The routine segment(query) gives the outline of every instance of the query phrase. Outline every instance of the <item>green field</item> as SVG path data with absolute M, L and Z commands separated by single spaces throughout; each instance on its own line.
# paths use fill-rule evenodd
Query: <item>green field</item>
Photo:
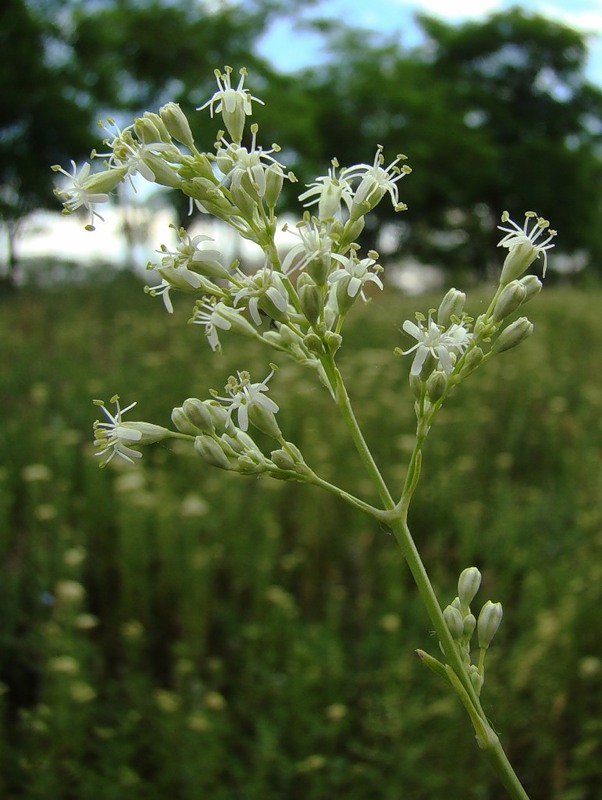
M 97 468 L 90 427 L 98 415 L 91 398 L 138 400 L 135 417 L 168 426 L 170 410 L 191 395 L 204 398 L 238 368 L 264 378 L 273 355 L 224 335 L 224 355 L 211 355 L 199 327 L 185 325 L 190 305 L 184 297 L 172 318 L 127 275 L 111 281 L 24 291 L 1 299 L 0 449 L 0 798 L 18 800 L 502 800 L 503 794 L 479 754 L 460 704 L 413 654 L 417 646 L 436 654 L 438 645 L 394 540 L 368 519 L 314 488 L 213 470 L 177 442 L 146 448 L 140 467 Z M 530 341 L 493 361 L 467 381 L 442 411 L 424 453 L 423 475 L 410 520 L 423 557 L 444 603 L 452 600 L 459 571 L 474 563 L 484 575 L 483 597 L 502 601 L 506 616 L 490 652 L 483 702 L 532 800 L 597 800 L 602 794 L 602 292 L 549 288 L 527 310 L 537 329 Z M 390 291 L 356 313 L 339 358 L 359 419 L 390 484 L 402 482 L 415 424 L 407 379 L 410 361 L 393 356 L 393 348 L 409 344 L 399 331 L 403 320 L 438 303 L 438 298 L 410 300 Z M 285 437 L 299 445 L 312 468 L 371 501 L 375 500 L 333 404 L 310 372 L 285 361 L 270 384 Z

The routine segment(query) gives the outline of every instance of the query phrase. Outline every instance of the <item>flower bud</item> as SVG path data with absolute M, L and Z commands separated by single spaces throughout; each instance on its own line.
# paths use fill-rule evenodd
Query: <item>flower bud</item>
M 119 430 L 123 435 L 126 431 L 130 431 L 135 434 L 135 444 L 140 445 L 151 444 L 172 436 L 172 432 L 160 426 L 146 422 L 126 421 L 119 424 Z
M 327 331 L 324 335 L 324 342 L 328 347 L 331 353 L 334 355 L 340 347 L 342 343 L 342 336 L 333 331 Z
M 96 173 L 87 178 L 84 182 L 83 187 L 85 191 L 91 194 L 103 193 L 107 193 L 115 189 L 118 184 L 122 182 L 127 173 L 128 166 L 114 168 Z
M 494 343 L 492 350 L 496 353 L 500 353 L 515 347 L 521 343 L 531 335 L 534 329 L 534 325 L 525 317 L 520 317 L 504 329 Z
M 282 190 L 284 179 L 284 174 L 279 166 L 272 164 L 265 170 L 265 178 L 266 184 L 264 196 L 263 198 L 268 208 L 274 208 L 278 200 Z
M 190 180 L 181 182 L 180 187 L 185 194 L 200 202 L 203 207 L 209 212 L 220 218 L 229 220 L 232 216 L 237 216 L 236 212 L 237 210 L 216 187 L 215 183 L 207 178 L 201 177 L 195 177 Z
M 524 302 L 526 302 L 534 297 L 541 292 L 543 285 L 541 281 L 534 275 L 530 275 L 520 279 L 520 283 L 525 289 L 526 293 Z
M 469 668 L 469 674 L 470 680 L 476 692 L 477 696 L 479 696 L 483 685 L 484 679 L 479 671 L 477 666 L 473 664 Z
M 295 471 L 296 467 L 295 462 L 289 453 L 281 448 L 270 452 L 270 460 L 280 469 L 288 471 Z
M 190 148 L 194 148 L 194 141 L 188 120 L 178 104 L 173 102 L 169 102 L 160 109 L 159 114 L 169 134 L 175 139 Z
M 467 609 L 479 590 L 481 582 L 481 572 L 475 567 L 470 567 L 463 570 L 459 578 L 458 585 L 458 594 L 462 607 Z
M 341 238 L 341 244 L 345 244 L 355 242 L 362 232 L 365 226 L 365 220 L 363 216 L 355 220 L 349 219 L 346 223 Z
M 504 286 L 521 276 L 528 268 L 538 255 L 538 250 L 532 243 L 522 242 L 511 247 L 505 259 L 500 278 L 500 285 Z
M 312 324 L 316 324 L 322 313 L 324 307 L 322 293 L 317 285 L 312 280 L 306 280 L 310 277 L 305 275 L 306 279 L 302 284 L 297 286 L 298 295 L 302 311 L 307 319 Z
M 466 295 L 462 292 L 452 288 L 446 294 L 440 304 L 437 314 L 437 323 L 445 329 L 450 326 L 452 316 L 460 318 L 463 311 Z
M 222 432 L 226 430 L 232 430 L 234 426 L 228 413 L 225 407 L 215 401 L 210 400 L 203 403 L 204 406 L 209 413 L 213 425 L 218 432 Z
M 282 433 L 277 423 L 274 412 L 259 403 L 251 403 L 248 408 L 248 418 L 251 424 L 256 428 L 271 437 L 277 440 L 282 440 Z
M 500 602 L 494 603 L 488 600 L 480 611 L 477 626 L 479 647 L 486 650 L 489 646 L 501 623 L 503 614 L 502 606 Z
M 253 220 L 257 211 L 258 201 L 257 197 L 252 197 L 240 183 L 231 183 L 230 191 L 233 201 L 244 219 L 249 220 Z
M 177 169 L 171 165 L 162 158 L 152 153 L 148 153 L 143 156 L 143 162 L 150 169 L 153 174 L 155 183 L 172 188 L 180 188 L 182 181 L 178 174 Z
M 462 616 L 459 610 L 452 605 L 448 605 L 443 612 L 444 619 L 453 639 L 457 641 L 461 641 L 464 631 L 464 624 Z
M 191 423 L 184 412 L 183 407 L 176 407 L 172 410 L 171 419 L 178 432 L 195 436 L 201 433 L 201 430 Z
M 231 463 L 220 446 L 211 436 L 204 434 L 195 438 L 194 447 L 197 453 L 208 463 L 219 468 L 230 471 L 233 467 Z
M 172 140 L 160 116 L 151 112 L 145 112 L 141 118 L 137 118 L 134 123 L 134 130 L 137 137 L 145 144 L 168 143 Z
M 429 377 L 427 381 L 427 392 L 432 403 L 436 402 L 444 396 L 448 381 L 447 376 L 442 370 L 435 370 Z
M 492 321 L 499 322 L 515 311 L 524 302 L 527 293 L 525 288 L 517 279 L 505 285 L 499 296 L 492 313 Z
M 464 616 L 463 621 L 463 637 L 465 641 L 470 641 L 476 627 L 477 621 L 475 617 L 472 613 L 469 613 Z
M 184 401 L 182 408 L 186 417 L 192 425 L 199 429 L 199 431 L 206 433 L 211 433 L 215 430 L 211 415 L 205 403 L 196 398 L 189 398 Z
M 459 375 L 462 379 L 466 377 L 476 369 L 482 362 L 484 354 L 480 347 L 474 347 L 467 353 Z

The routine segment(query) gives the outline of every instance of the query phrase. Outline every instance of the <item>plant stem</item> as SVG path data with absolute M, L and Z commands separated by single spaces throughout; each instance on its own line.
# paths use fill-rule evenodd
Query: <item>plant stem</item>
M 395 504 L 364 438 L 354 413 L 341 375 L 331 355 L 324 367 L 334 390 L 334 396 L 367 472 L 374 483 L 385 509 L 375 513 L 365 509 L 367 513 L 380 521 L 384 520 L 391 530 L 409 567 L 432 624 L 443 648 L 448 664 L 446 670 L 450 683 L 464 705 L 474 727 L 478 744 L 512 800 L 530 800 L 510 763 L 495 732 L 484 714 L 478 695 L 472 683 L 467 667 L 445 621 L 441 607 L 407 524 L 407 515 L 411 499 L 419 478 L 421 459 L 421 448 L 428 429 L 419 430 L 411 458 L 403 490 L 399 502 Z
M 367 472 L 376 488 L 385 509 L 392 510 L 395 506 L 394 501 L 368 447 L 356 418 L 341 374 L 334 362 L 334 358 L 330 355 L 324 364 L 325 370 L 330 380 L 334 382 L 334 396 L 341 413 L 349 430 L 357 451 Z

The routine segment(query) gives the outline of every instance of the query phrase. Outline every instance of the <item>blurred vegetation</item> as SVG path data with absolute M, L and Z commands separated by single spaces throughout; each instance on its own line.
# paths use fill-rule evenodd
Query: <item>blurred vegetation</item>
M 392 539 L 359 514 L 308 487 L 233 476 L 212 470 L 177 444 L 147 448 L 139 468 L 100 469 L 92 454 L 90 426 L 98 411 L 89 401 L 118 391 L 126 404 L 138 398 L 139 418 L 166 425 L 172 405 L 222 386 L 233 369 L 248 368 L 263 375 L 267 366 L 244 341 L 226 339 L 224 355 L 211 357 L 200 330 L 183 327 L 189 309 L 180 307 L 172 318 L 129 277 L 106 272 L 88 283 L 23 292 L 2 305 L 0 331 L 6 367 L 0 374 L 0 447 L 4 462 L 0 475 L 0 795 L 7 800 L 148 800 L 213 798 L 217 800 L 320 800 L 335 796 L 356 800 L 499 799 L 497 784 L 480 760 L 461 708 L 411 654 L 416 647 L 435 650 L 424 610 Z M 503 601 L 505 620 L 491 651 L 484 700 L 532 800 L 598 800 L 602 783 L 602 643 L 599 624 L 602 596 L 602 473 L 600 469 L 602 392 L 596 358 L 602 346 L 600 294 L 547 288 L 530 311 L 537 331 L 527 343 L 477 372 L 442 412 L 425 451 L 425 464 L 411 522 L 441 598 L 454 597 L 457 574 L 470 563 L 484 572 L 483 598 Z M 408 361 L 394 357 L 402 322 L 417 306 L 390 290 L 359 310 L 342 350 L 342 366 L 368 440 L 392 482 L 401 482 L 414 424 L 407 379 Z M 285 362 L 271 382 L 285 436 L 300 445 L 311 465 L 362 493 L 370 492 L 327 394 L 300 368 Z M 427 297 L 419 305 L 424 312 L 438 300 Z M 468 300 L 478 312 L 479 294 Z
M 93 121 L 110 114 L 127 124 L 133 116 L 174 99 L 191 115 L 199 146 L 211 150 L 216 131 L 205 116 L 192 111 L 212 94 L 214 67 L 247 65 L 252 75 L 248 86 L 267 103 L 256 111 L 264 147 L 275 141 L 284 146 L 283 158 L 304 184 L 325 173 L 333 156 L 343 165 L 372 161 L 377 142 L 385 146 L 388 159 L 404 151 L 415 172 L 401 187 L 409 212 L 395 216 L 379 207 L 363 244 L 374 245 L 381 223 L 393 223 L 403 254 L 456 271 L 486 277 L 491 266 L 482 253 L 491 252 L 499 213 L 507 208 L 516 219 L 532 207 L 561 231 L 557 247 L 589 264 L 597 274 L 602 262 L 601 194 L 602 90 L 586 80 L 587 36 L 561 24 L 517 8 L 490 15 L 483 21 L 451 25 L 424 14 L 417 19 L 425 40 L 419 47 L 316 17 L 304 25 L 323 36 L 326 60 L 294 75 L 285 75 L 257 55 L 257 40 L 278 16 L 290 16 L 312 4 L 302 0 L 255 0 L 242 3 L 187 3 L 182 0 L 66 0 L 13 0 L 1 10 L 0 41 L 5 55 L 0 70 L 0 84 L 6 99 L 0 114 L 1 217 L 14 223 L 31 208 L 49 203 L 51 180 L 47 165 L 88 155 Z M 178 208 L 184 220 L 188 204 Z

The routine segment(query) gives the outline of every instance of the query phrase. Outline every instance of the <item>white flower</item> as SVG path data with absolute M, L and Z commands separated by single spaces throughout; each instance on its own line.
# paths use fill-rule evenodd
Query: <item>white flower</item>
M 162 265 L 166 267 L 171 266 L 180 270 L 183 268 L 207 276 L 229 278 L 229 273 L 219 260 L 221 254 L 219 250 L 205 247 L 206 243 L 215 241 L 210 237 L 200 234 L 191 237 L 183 228 L 177 229 L 173 226 L 169 226 L 177 230 L 179 240 L 174 251 L 170 250 L 163 244 L 158 252 L 163 256 Z
M 342 218 L 342 203 L 350 212 L 353 200 L 353 188 L 350 182 L 342 174 L 337 177 L 336 170 L 339 166 L 337 160 L 333 159 L 332 164 L 327 176 L 318 177 L 315 182 L 308 185 L 308 189 L 298 197 L 305 207 L 318 203 L 318 216 L 320 220 L 327 220 L 333 218 Z
M 126 166 L 126 174 L 131 180 L 132 176 L 138 173 L 149 182 L 155 182 L 155 174 L 151 168 L 145 161 L 146 157 L 167 151 L 173 153 L 175 149 L 173 145 L 163 142 L 157 142 L 145 143 L 136 139 L 132 133 L 134 126 L 130 126 L 121 131 L 112 118 L 108 118 L 107 123 L 113 130 L 99 122 L 103 129 L 113 138 L 107 138 L 102 143 L 111 149 L 109 153 L 101 153 L 93 152 L 93 157 L 108 157 L 107 166 L 111 169 L 119 169 Z
M 83 206 L 90 214 L 90 222 L 86 226 L 86 230 L 94 230 L 94 216 L 104 221 L 103 217 L 93 209 L 95 205 L 108 202 L 110 196 L 105 192 L 90 191 L 89 187 L 91 166 L 89 162 L 84 163 L 78 173 L 76 162 L 71 160 L 72 172 L 68 172 L 59 166 L 53 166 L 53 171 L 61 173 L 71 181 L 71 186 L 54 190 L 55 195 L 62 200 L 64 207 L 64 213 L 70 214 Z
M 242 431 L 247 431 L 249 423 L 249 412 L 254 405 L 260 407 L 272 415 L 279 411 L 279 406 L 264 394 L 269 390 L 267 384 L 273 374 L 273 370 L 263 382 L 251 383 L 250 374 L 246 371 L 237 372 L 238 380 L 231 375 L 224 389 L 230 397 L 220 397 L 216 395 L 216 399 L 226 403 L 229 416 L 237 410 L 238 426 Z
M 221 352 L 221 345 L 218 334 L 218 330 L 230 330 L 234 323 L 238 329 L 241 324 L 249 327 L 250 331 L 255 332 L 249 322 L 237 316 L 246 310 L 242 308 L 235 309 L 214 298 L 206 298 L 198 302 L 191 323 L 205 326 L 205 334 L 211 349 L 215 352 Z
M 522 245 L 527 245 L 522 249 L 526 251 L 520 261 L 531 262 L 543 254 L 543 274 L 544 278 L 547 268 L 547 251 L 554 247 L 552 240 L 558 233 L 554 230 L 549 228 L 550 222 L 532 211 L 525 212 L 525 221 L 522 228 L 510 218 L 508 212 L 504 211 L 502 215 L 502 223 L 508 223 L 513 227 L 496 226 L 506 234 L 497 245 L 512 251 Z M 547 238 L 537 244 L 537 240 L 547 232 Z M 530 221 L 534 221 L 531 230 L 529 230 Z M 529 265 L 526 263 L 525 269 Z
M 287 276 L 295 270 L 302 270 L 311 266 L 311 272 L 320 284 L 324 283 L 332 265 L 332 259 L 345 265 L 346 259 L 342 256 L 332 252 L 333 241 L 330 235 L 330 224 L 321 224 L 314 221 L 304 221 L 296 226 L 298 230 L 290 232 L 300 238 L 301 242 L 290 249 L 282 261 L 282 270 Z
M 339 281 L 349 279 L 346 290 L 349 297 L 356 297 L 359 291 L 363 299 L 366 299 L 363 290 L 364 285 L 369 282 L 375 283 L 382 291 L 383 283 L 376 273 L 376 271 L 382 271 L 382 267 L 372 258 L 366 258 L 358 260 L 354 252 L 351 257 L 345 257 L 341 267 L 331 273 L 328 279 L 329 283 L 333 284 Z M 374 269 L 373 273 L 369 270 Z
M 276 170 L 279 174 L 284 175 L 284 166 L 269 154 L 280 151 L 274 144 L 271 150 L 264 150 L 256 144 L 258 126 L 251 126 L 252 135 L 250 150 L 236 143 L 225 143 L 223 137 L 216 155 L 216 163 L 221 172 L 230 180 L 233 187 L 255 192 L 259 198 L 263 198 L 266 192 L 266 173 L 268 169 Z M 249 179 L 246 186 L 244 182 L 245 178 Z
M 372 209 L 380 202 L 384 194 L 388 192 L 395 210 L 405 209 L 405 204 L 399 202 L 397 182 L 412 171 L 407 164 L 399 168 L 398 163 L 406 158 L 404 155 L 399 154 L 390 165 L 383 169 L 384 159 L 382 152 L 383 147 L 379 145 L 372 165 L 360 164 L 342 170 L 340 177 L 348 181 L 357 178 L 362 178 L 352 200 L 354 207 L 360 208 L 362 213 Z
M 262 101 L 250 94 L 249 90 L 243 88 L 247 71 L 243 68 L 239 71 L 240 77 L 238 85 L 235 90 L 231 84 L 232 67 L 226 66 L 223 74 L 218 70 L 214 71 L 218 85 L 218 89 L 209 100 L 196 110 L 202 110 L 208 106 L 212 118 L 215 110 L 221 114 L 227 129 L 234 141 L 241 142 L 244 127 L 245 117 L 252 115 L 252 100 L 263 105 Z
M 248 306 L 251 317 L 258 327 L 261 323 L 261 317 L 259 313 L 260 306 L 263 302 L 271 316 L 275 313 L 286 314 L 288 307 L 288 294 L 280 276 L 268 267 L 264 267 L 251 276 L 246 275 L 238 269 L 238 275 L 242 278 L 243 286 L 236 293 L 234 297 L 234 305 L 238 305 L 242 299 L 249 298 Z M 273 308 L 268 307 L 272 304 Z
M 119 398 L 116 394 L 110 401 L 117 407 L 113 416 L 107 409 L 103 401 L 95 400 L 95 404 L 100 406 L 109 422 L 103 422 L 95 421 L 93 427 L 95 439 L 93 444 L 100 449 L 95 455 L 101 457 L 105 457 L 101 466 L 106 466 L 116 455 L 131 464 L 143 456 L 140 452 L 130 447 L 131 444 L 144 445 L 159 441 L 173 435 L 170 431 L 160 426 L 144 422 L 124 422 L 122 418 L 125 413 L 135 406 L 135 401 L 124 409 L 120 407 Z
M 417 340 L 417 344 L 403 352 L 404 356 L 415 351 L 415 355 L 410 374 L 415 375 L 419 374 L 430 353 L 437 359 L 445 373 L 450 374 L 453 369 L 452 355 L 461 354 L 470 343 L 471 335 L 461 324 L 452 324 L 449 328 L 445 329 L 435 323 L 429 315 L 426 328 L 420 319 L 417 324 L 409 320 L 404 321 L 402 329 Z

